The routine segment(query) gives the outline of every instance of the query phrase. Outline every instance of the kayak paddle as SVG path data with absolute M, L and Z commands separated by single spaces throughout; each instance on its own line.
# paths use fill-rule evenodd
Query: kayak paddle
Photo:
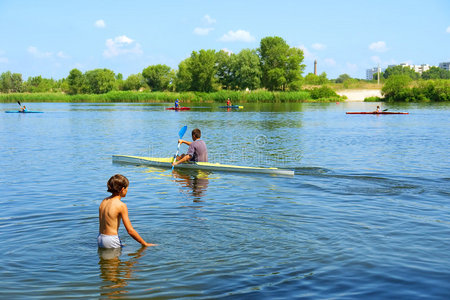
M 388 109 L 384 109 L 383 112 L 388 111 Z
M 187 129 L 187 126 L 185 126 L 181 128 L 179 132 L 179 140 L 180 138 L 181 140 L 184 135 Z M 176 154 L 175 153 L 174 158 L 172 162 L 172 163 L 175 162 L 176 158 L 178 155 L 181 143 L 178 143 L 178 146 Z M 172 168 L 172 172 L 174 168 L 174 167 L 173 165 Z

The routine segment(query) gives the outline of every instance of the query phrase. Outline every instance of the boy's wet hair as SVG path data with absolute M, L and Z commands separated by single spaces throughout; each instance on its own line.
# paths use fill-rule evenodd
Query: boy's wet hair
M 129 180 L 124 176 L 120 174 L 116 174 L 109 179 L 107 185 L 108 190 L 106 190 L 114 195 L 115 195 L 119 194 L 122 189 L 123 188 L 127 188 L 129 185 Z
M 192 137 L 194 137 L 198 139 L 201 138 L 201 133 L 200 129 L 196 128 L 197 129 L 192 130 Z

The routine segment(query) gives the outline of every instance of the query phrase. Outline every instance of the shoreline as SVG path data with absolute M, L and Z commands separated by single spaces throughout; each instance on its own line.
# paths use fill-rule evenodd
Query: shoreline
M 381 89 L 347 89 L 343 90 L 337 90 L 336 93 L 341 96 L 345 96 L 348 98 L 344 101 L 346 102 L 363 102 L 365 98 L 372 97 L 378 97 L 382 98 L 381 91 Z

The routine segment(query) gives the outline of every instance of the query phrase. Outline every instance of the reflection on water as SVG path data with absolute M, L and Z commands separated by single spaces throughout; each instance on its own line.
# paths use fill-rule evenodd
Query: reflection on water
M 173 169 L 173 175 L 176 182 L 182 187 L 181 190 L 185 195 L 187 193 L 193 197 L 193 202 L 202 202 L 201 198 L 205 196 L 206 192 L 209 182 L 209 177 L 210 173 L 205 171 L 199 170 L 187 170 Z
M 122 261 L 120 257 L 122 253 L 122 248 L 106 249 L 99 248 L 98 251 L 99 258 L 100 276 L 102 280 L 101 293 L 102 296 L 120 296 L 128 293 L 127 287 L 128 285 L 128 281 L 133 278 L 134 266 L 143 255 L 146 248 L 142 246 L 138 251 L 128 254 L 130 260 Z

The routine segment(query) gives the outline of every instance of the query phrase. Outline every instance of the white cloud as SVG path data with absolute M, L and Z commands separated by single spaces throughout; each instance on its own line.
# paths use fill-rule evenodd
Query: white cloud
M 305 60 L 313 60 L 317 58 L 316 55 L 309 51 L 307 47 L 303 45 L 299 45 L 301 46 L 296 47 L 302 50 L 303 51 Z
M 314 43 L 312 46 L 313 49 L 318 50 L 323 50 L 327 47 L 325 45 L 318 43 Z
M 376 56 L 371 56 L 371 61 L 377 65 L 380 65 L 382 67 L 387 67 L 389 65 L 395 65 L 398 63 L 393 59 L 387 61 L 383 61 L 380 57 Z
M 208 15 L 205 15 L 203 19 L 205 20 L 207 24 L 212 24 L 216 23 L 216 20 L 212 18 Z
M 57 57 L 65 59 L 67 58 L 71 58 L 69 56 L 62 51 L 60 51 L 56 53 Z
M 109 58 L 115 57 L 121 55 L 129 55 L 127 54 L 136 55 L 141 55 L 143 52 L 140 44 L 131 39 L 124 35 L 118 36 L 113 39 L 107 39 L 105 45 L 106 43 L 106 50 L 104 50 L 103 55 L 104 57 Z
M 29 46 L 27 50 L 28 52 L 29 53 L 35 57 L 38 58 L 42 59 L 43 58 L 50 58 L 54 55 L 53 54 L 52 52 L 43 52 L 39 51 L 36 47 L 32 46 Z
M 202 28 L 198 27 L 194 29 L 194 34 L 199 35 L 208 35 L 210 31 L 214 30 L 214 28 Z
M 222 36 L 219 40 L 225 42 L 234 42 L 238 41 L 243 42 L 251 42 L 255 41 L 255 37 L 251 36 L 251 34 L 247 31 L 243 30 L 239 30 L 235 31 L 230 30 L 230 31 Z
M 331 58 L 328 58 L 324 59 L 324 64 L 327 66 L 335 66 L 336 64 L 335 60 Z
M 346 65 L 346 67 L 350 74 L 351 73 L 356 73 L 358 70 L 358 65 L 356 64 L 347 62 Z
M 100 19 L 100 20 L 95 21 L 94 26 L 98 28 L 105 28 L 106 26 L 106 25 L 104 20 Z
M 379 42 L 374 42 L 369 45 L 369 49 L 373 51 L 379 52 L 383 52 L 387 51 L 386 43 L 383 41 L 377 41 Z
M 447 33 L 450 33 L 450 26 L 448 26 L 446 30 Z

